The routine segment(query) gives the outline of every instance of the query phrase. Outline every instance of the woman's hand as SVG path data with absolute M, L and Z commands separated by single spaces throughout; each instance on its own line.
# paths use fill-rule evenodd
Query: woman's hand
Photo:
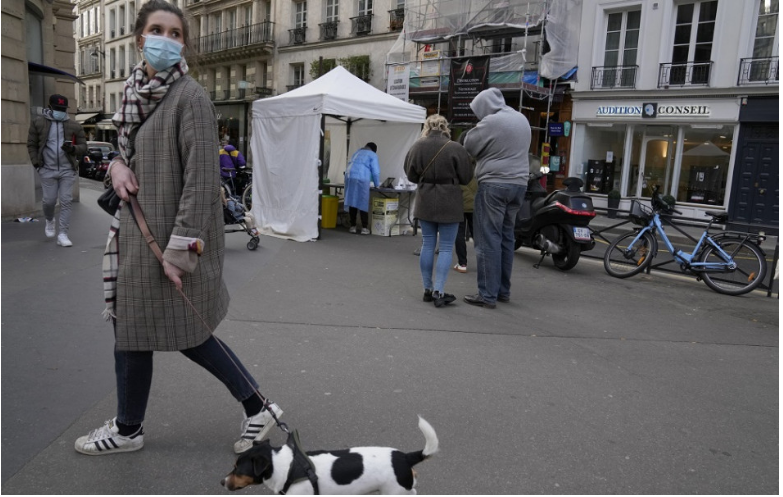
M 173 282 L 178 291 L 182 289 L 182 282 L 181 278 L 185 275 L 185 271 L 173 264 L 165 260 L 164 259 L 163 264 L 164 272 L 171 282 Z
M 121 199 L 125 201 L 129 201 L 129 196 L 137 194 L 139 189 L 137 179 L 133 171 L 122 161 L 116 161 L 112 166 L 110 171 L 112 186 Z

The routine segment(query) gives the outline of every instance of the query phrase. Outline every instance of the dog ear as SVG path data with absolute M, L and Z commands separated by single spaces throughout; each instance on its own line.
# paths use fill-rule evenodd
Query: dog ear
M 267 445 L 271 445 L 269 439 L 265 439 L 261 441 L 255 441 L 253 442 L 253 446 L 260 446 Z
M 270 461 L 265 457 L 257 457 L 253 459 L 253 467 L 254 477 L 261 477 L 270 465 Z

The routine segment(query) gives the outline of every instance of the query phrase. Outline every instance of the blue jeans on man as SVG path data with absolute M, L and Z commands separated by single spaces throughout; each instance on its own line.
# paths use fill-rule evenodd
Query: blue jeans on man
M 493 306 L 497 300 L 507 301 L 510 297 L 511 277 L 514 255 L 514 227 L 527 187 L 526 185 L 485 182 L 480 181 L 474 202 L 474 236 L 477 265 L 477 280 L 479 295 L 487 305 Z

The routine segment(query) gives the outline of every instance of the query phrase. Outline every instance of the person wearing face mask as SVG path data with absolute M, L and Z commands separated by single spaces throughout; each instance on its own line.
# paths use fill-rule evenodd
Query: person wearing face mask
M 281 417 L 282 409 L 260 396 L 257 383 L 232 350 L 212 333 L 228 313 L 229 295 L 223 279 L 224 229 L 220 184 L 216 111 L 203 87 L 188 75 L 188 66 L 182 52 L 189 50 L 187 20 L 179 8 L 165 0 L 150 0 L 140 8 L 132 35 L 143 56 L 125 83 L 122 105 L 112 119 L 118 131 L 119 157 L 112 161 L 107 175 L 112 187 L 123 201 L 113 217 L 103 261 L 105 310 L 103 315 L 114 323 L 115 348 L 114 352 L 118 402 L 116 417 L 75 441 L 75 450 L 86 455 L 103 455 L 141 450 L 145 433 L 142 427 L 151 388 L 154 352 L 178 351 L 220 380 L 245 411 L 239 439 L 233 444 L 236 453 L 248 450 L 254 442 L 263 439 L 276 422 L 271 413 Z M 135 195 L 150 231 L 164 253 L 160 263 L 146 241 L 126 202 Z M 202 413 L 182 409 L 182 419 L 196 417 Z M 190 306 L 177 290 L 190 299 Z
M 87 151 L 85 133 L 79 124 L 70 120 L 67 111 L 69 99 L 56 93 L 49 97 L 49 108 L 43 110 L 43 114 L 35 117 L 32 121 L 28 132 L 27 147 L 31 162 L 38 173 L 41 181 L 43 210 L 46 221 L 45 234 L 47 238 L 54 238 L 56 233 L 55 208 L 58 198 L 60 202 L 59 233 L 57 237 L 57 245 L 69 248 L 73 244 L 68 236 L 70 223 L 73 186 L 77 178 L 78 158 L 84 156 Z

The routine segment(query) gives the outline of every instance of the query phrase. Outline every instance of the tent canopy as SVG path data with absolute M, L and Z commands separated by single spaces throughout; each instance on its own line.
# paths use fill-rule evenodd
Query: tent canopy
M 374 88 L 339 66 L 313 82 L 279 96 L 255 101 L 252 106 L 253 199 L 252 213 L 262 233 L 307 242 L 318 237 L 319 185 L 318 162 L 323 142 L 325 176 L 335 183 L 341 183 L 348 158 L 359 148 L 371 141 L 377 144 L 382 179 L 402 176 L 405 153 L 417 138 L 427 111 L 422 107 L 404 102 Z

